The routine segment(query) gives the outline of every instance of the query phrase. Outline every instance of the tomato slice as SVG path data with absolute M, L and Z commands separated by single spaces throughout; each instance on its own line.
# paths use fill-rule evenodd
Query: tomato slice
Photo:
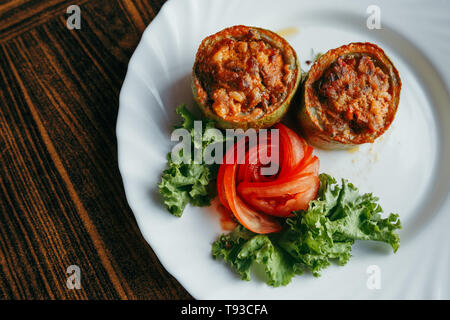
M 274 180 L 274 176 L 266 176 L 261 173 L 261 166 L 262 168 L 261 159 L 263 156 L 268 157 L 273 153 L 279 153 L 279 146 L 271 144 L 263 145 L 254 146 L 246 153 L 245 158 L 245 163 L 238 166 L 237 181 L 239 183 L 242 181 L 248 181 L 265 182 Z M 274 162 L 270 164 L 277 166 L 279 161 Z M 278 172 L 278 169 L 275 171 Z
M 292 211 L 305 210 L 308 208 L 310 201 L 316 199 L 317 195 L 320 185 L 320 179 L 315 175 L 310 187 L 310 188 L 303 192 L 298 194 L 292 199 L 288 200 L 284 205 L 284 210 L 292 212 Z
M 279 192 L 275 191 L 268 191 L 271 195 L 267 193 L 257 195 L 261 197 L 282 196 L 283 192 L 287 192 L 283 195 L 289 194 L 296 193 L 295 190 L 290 189 L 296 187 L 292 184 L 300 185 L 302 181 L 297 181 L 306 177 L 304 176 L 316 175 L 318 174 L 319 166 L 319 159 L 315 156 L 311 156 L 307 161 L 297 167 L 297 172 L 286 177 L 280 177 L 277 179 L 267 182 L 258 182 L 244 181 L 239 184 L 238 190 L 246 195 L 253 193 L 265 192 L 269 188 L 282 188 Z
M 237 156 L 241 154 L 237 152 L 238 148 L 245 148 L 245 139 L 240 139 L 226 152 L 222 160 L 222 164 L 220 165 L 217 176 L 216 183 L 217 191 L 219 199 L 223 206 L 230 210 L 230 207 L 226 198 L 225 193 L 224 182 L 224 178 L 225 164 L 230 163 L 235 163 L 237 160 Z
M 318 174 L 320 163 L 319 159 L 315 156 L 312 156 L 304 165 L 304 166 L 300 168 L 301 171 L 305 173 L 311 173 L 317 176 Z
M 304 157 L 305 150 L 307 146 L 306 142 L 302 139 L 292 130 L 285 126 L 281 124 L 276 124 L 276 128 L 280 130 L 280 138 L 283 147 L 287 149 L 287 148 L 291 149 L 291 161 L 288 166 L 289 168 L 293 168 L 297 166 L 301 161 Z M 285 138 L 281 138 L 285 136 L 289 142 L 287 142 Z
M 284 126 L 279 126 L 279 125 L 275 128 L 279 129 L 279 142 L 280 148 L 282 152 L 280 152 L 281 160 L 281 166 L 279 177 L 287 176 L 290 172 L 293 166 L 293 164 L 296 160 L 297 155 L 295 155 L 292 146 L 289 135 L 285 129 L 284 131 Z
M 280 217 L 288 217 L 292 215 L 292 211 L 289 207 L 285 206 L 286 202 L 293 198 L 285 199 L 284 201 L 276 200 L 272 198 L 265 198 L 249 197 L 244 200 L 253 208 L 259 211 L 269 215 Z
M 310 187 L 306 191 L 302 192 L 290 197 L 287 197 L 283 200 L 272 198 L 245 197 L 245 201 L 249 204 L 254 208 L 258 210 L 267 214 L 282 217 L 287 217 L 291 216 L 293 211 L 303 210 L 307 209 L 310 201 L 315 199 L 317 195 L 320 185 L 320 179 L 316 176 L 312 179 Z
M 249 207 L 236 193 L 236 172 L 237 164 L 233 164 L 229 165 L 225 165 L 224 178 L 224 185 L 225 193 L 230 209 L 241 224 L 251 231 L 260 234 L 264 234 L 277 232 L 281 231 L 282 227 L 280 223 L 274 218 L 258 212 Z
M 315 176 L 311 173 L 304 173 L 302 172 L 296 179 L 286 180 L 279 182 L 276 180 L 269 183 L 253 182 L 243 182 L 239 184 L 238 189 L 239 194 L 245 197 L 248 197 L 252 195 L 264 198 L 267 197 L 278 197 L 288 195 L 294 195 L 298 193 L 306 191 L 310 187 L 313 180 Z

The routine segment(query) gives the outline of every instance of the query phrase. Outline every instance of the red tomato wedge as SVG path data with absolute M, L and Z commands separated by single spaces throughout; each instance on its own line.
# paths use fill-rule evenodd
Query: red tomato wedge
M 249 197 L 254 196 L 265 198 L 276 197 L 281 197 L 289 195 L 294 195 L 298 193 L 304 192 L 310 188 L 313 185 L 315 176 L 311 173 L 303 173 L 300 175 L 294 176 L 290 179 L 286 179 L 282 181 L 275 180 L 268 183 L 248 182 L 243 182 L 239 184 L 238 188 L 239 194 L 245 198 Z
M 217 176 L 217 180 L 216 185 L 219 199 L 223 206 L 224 206 L 228 209 L 230 209 L 228 202 L 225 195 L 224 180 L 225 164 L 235 163 L 237 160 L 236 149 L 245 147 L 245 140 L 241 139 L 235 143 L 235 145 L 226 152 L 223 158 L 222 164 L 219 168 Z
M 236 193 L 236 172 L 237 164 L 230 165 L 225 165 L 224 179 L 225 193 L 229 206 L 238 221 L 245 227 L 251 231 L 256 233 L 263 234 L 272 233 L 281 231 L 282 228 L 280 223 L 272 217 L 259 213 L 248 206 Z
M 303 210 L 307 209 L 310 201 L 315 199 L 320 186 L 320 179 L 316 176 L 313 183 L 313 186 L 304 192 L 297 194 L 294 196 L 283 199 L 266 198 L 248 197 L 247 202 L 254 208 L 262 212 L 272 215 L 282 217 L 287 217 L 291 216 L 293 211 Z
M 284 148 L 284 152 L 288 152 L 287 148 L 291 154 L 291 162 L 288 167 L 291 168 L 295 167 L 301 162 L 304 157 L 305 151 L 308 146 L 304 140 L 299 137 L 296 133 L 287 127 L 278 123 L 275 128 L 279 129 L 280 133 L 280 142 Z
M 236 219 L 245 227 L 253 232 L 263 234 L 277 232 L 282 228 L 278 218 L 288 217 L 292 215 L 293 211 L 306 210 L 310 201 L 315 199 L 320 186 L 318 175 L 320 163 L 318 158 L 313 155 L 313 148 L 308 144 L 292 130 L 281 124 L 277 124 L 278 136 L 273 133 L 265 139 L 259 139 L 259 145 L 248 147 L 243 139 L 237 142 L 233 148 L 229 149 L 224 157 L 224 163 L 220 166 L 217 178 L 217 189 L 219 198 L 222 204 L 231 211 Z M 233 155 L 238 148 L 245 148 L 244 160 L 240 155 L 240 161 Z M 268 175 L 261 169 L 269 167 L 276 170 Z

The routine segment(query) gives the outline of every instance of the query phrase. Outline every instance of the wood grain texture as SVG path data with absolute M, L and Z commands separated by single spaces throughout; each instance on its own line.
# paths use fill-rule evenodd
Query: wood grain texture
M 47 1 L 0 1 L 0 299 L 191 299 L 190 295 L 163 269 L 152 250 L 142 237 L 126 201 L 117 163 L 115 127 L 118 108 L 118 96 L 125 75 L 128 62 L 145 28 L 159 11 L 164 1 L 125 0 Z M 66 9 L 69 4 L 79 4 L 81 9 L 81 30 L 66 29 Z M 71 290 L 66 287 L 66 268 L 71 265 L 78 265 L 81 270 L 81 290 Z

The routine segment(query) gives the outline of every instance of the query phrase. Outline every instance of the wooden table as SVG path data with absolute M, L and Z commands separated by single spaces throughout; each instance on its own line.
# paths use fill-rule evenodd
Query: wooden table
M 117 162 L 115 127 L 119 103 L 118 97 L 129 59 L 137 45 L 143 31 L 159 11 L 164 1 L 160 0 L 92 0 L 76 1 L 54 0 L 0 0 L 0 299 L 191 299 L 190 295 L 163 269 L 152 250 L 142 237 L 125 197 Z M 81 11 L 81 29 L 68 30 L 66 22 L 70 15 L 66 11 L 69 5 L 78 5 Z M 71 273 L 65 273 L 71 264 L 80 267 L 81 289 L 69 289 L 66 282 Z

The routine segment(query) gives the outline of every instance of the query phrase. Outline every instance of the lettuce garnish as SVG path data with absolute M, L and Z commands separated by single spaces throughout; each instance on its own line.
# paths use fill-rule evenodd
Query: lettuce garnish
M 188 163 L 175 163 L 171 158 L 171 152 L 168 155 L 168 164 L 161 177 L 161 181 L 158 185 L 160 193 L 169 212 L 178 217 L 181 217 L 184 209 L 189 202 L 195 206 L 208 206 L 216 194 L 215 187 L 215 183 L 217 168 L 217 164 L 196 163 L 192 161 Z M 187 109 L 185 105 L 181 105 L 175 110 L 183 119 L 182 123 L 175 128 L 183 128 L 190 131 L 193 145 L 195 145 L 194 132 L 194 121 L 201 119 L 196 119 L 191 112 Z M 208 144 L 219 142 L 209 135 L 203 134 L 208 130 L 215 127 L 214 121 L 206 119 L 202 120 L 202 145 L 197 148 L 204 150 Z M 181 158 L 182 149 L 179 152 Z
M 334 178 L 326 174 L 320 174 L 321 185 L 317 199 L 310 202 L 308 210 L 296 212 L 295 216 L 287 219 L 284 229 L 280 233 L 265 235 L 254 234 L 239 224 L 230 234 L 223 234 L 212 244 L 212 254 L 214 258 L 222 258 L 240 275 L 243 280 L 250 280 L 250 273 L 251 267 L 254 263 L 263 265 L 267 279 L 267 284 L 275 287 L 288 284 L 294 275 L 303 273 L 308 270 L 316 277 L 320 276 L 322 270 L 330 265 L 331 261 L 335 261 L 340 265 L 345 265 L 351 257 L 351 250 L 355 240 L 371 240 L 384 242 L 390 245 L 395 253 L 399 249 L 400 239 L 396 231 L 402 227 L 398 215 L 392 213 L 386 218 L 381 217 L 382 209 L 378 203 L 378 199 L 371 194 L 360 194 L 354 185 L 343 179 L 340 186 Z

